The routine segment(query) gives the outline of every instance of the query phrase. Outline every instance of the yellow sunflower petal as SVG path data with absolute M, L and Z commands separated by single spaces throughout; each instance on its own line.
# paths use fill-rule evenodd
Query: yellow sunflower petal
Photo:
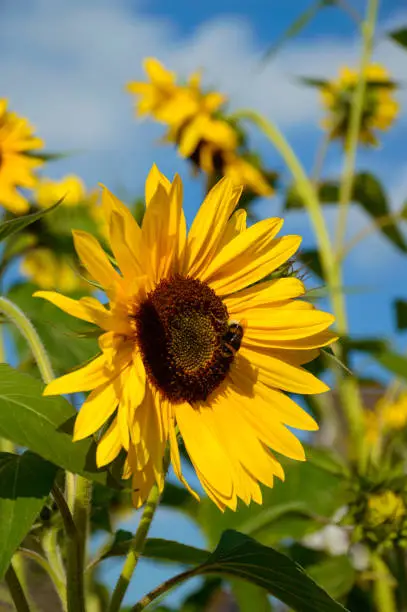
M 117 407 L 120 395 L 120 389 L 117 389 L 117 385 L 108 382 L 92 391 L 87 398 L 80 410 L 76 419 L 74 429 L 73 440 L 77 441 L 87 437 L 97 431 L 109 418 L 113 413 Z
M 234 238 L 247 229 L 247 212 L 243 209 L 239 209 L 233 213 L 231 218 L 228 222 L 222 237 L 219 243 L 217 251 L 219 251 Z
M 98 386 L 102 385 L 110 378 L 109 373 L 106 369 L 106 358 L 102 355 L 97 357 L 83 367 L 54 380 L 46 386 L 43 394 L 47 396 L 52 395 L 66 394 L 91 390 Z
M 229 466 L 228 458 L 222 447 L 221 442 L 215 438 L 202 417 L 206 408 L 195 408 L 186 403 L 175 405 L 176 420 L 189 456 L 194 464 L 211 486 L 213 488 L 225 497 L 231 496 L 233 489 L 233 484 Z M 218 469 L 220 465 L 223 469 Z
M 293 365 L 275 357 L 261 353 L 242 347 L 239 353 L 242 358 L 246 358 L 248 362 L 258 368 L 258 373 L 259 379 L 269 386 L 289 392 L 303 394 L 318 394 L 329 390 L 328 386 L 306 370 L 298 366 Z
M 102 467 L 112 462 L 118 455 L 122 447 L 120 437 L 119 428 L 117 424 L 117 419 L 115 418 L 109 428 L 98 443 L 96 453 L 96 463 L 97 467 Z
M 105 330 L 113 330 L 124 334 L 131 333 L 131 328 L 127 320 L 114 317 L 111 312 L 105 309 L 103 305 L 94 298 L 82 298 L 78 301 L 55 292 L 49 291 L 38 291 L 33 294 L 34 297 L 40 297 L 47 300 L 70 315 L 75 317 L 95 324 Z
M 171 183 L 160 171 L 154 163 L 148 175 L 145 186 L 145 201 L 147 208 L 151 201 L 157 190 L 159 185 L 169 194 L 171 187 Z
M 279 219 L 271 219 L 260 222 L 238 236 L 227 245 L 222 250 L 206 269 L 201 279 L 208 283 L 217 294 L 222 296 L 234 293 L 260 280 L 273 271 L 293 255 L 297 250 L 301 241 L 299 236 L 287 236 L 275 240 L 271 239 L 279 230 L 282 224 Z
M 283 478 L 284 473 L 280 464 L 273 458 L 268 450 L 262 445 L 253 429 L 249 427 L 239 411 L 239 407 L 233 403 L 233 397 L 228 393 L 217 401 L 212 412 L 213 421 L 219 437 L 235 460 L 243 465 L 252 478 L 246 480 L 243 484 L 247 486 L 251 496 L 251 486 L 253 478 L 272 488 L 275 474 Z M 237 489 L 237 495 L 243 499 L 241 492 Z M 231 432 L 231 425 L 233 421 L 233 432 Z
M 86 232 L 79 230 L 73 230 L 74 245 L 79 257 L 91 276 L 105 289 L 109 289 L 121 283 L 121 278 L 110 262 L 106 254 L 97 240 L 91 235 Z
M 174 470 L 175 474 L 179 480 L 186 488 L 190 493 L 198 501 L 200 501 L 198 494 L 192 489 L 182 474 L 181 463 L 178 444 L 175 431 L 174 419 L 170 415 L 170 421 L 168 429 L 169 433 L 170 453 L 171 462 Z
M 197 277 L 206 269 L 208 261 L 216 250 L 222 238 L 227 223 L 236 206 L 242 190 L 235 188 L 230 180 L 224 178 L 215 185 L 207 195 L 194 220 L 188 235 L 188 263 L 187 270 L 189 275 Z
M 297 278 L 291 277 L 262 282 L 254 286 L 242 290 L 223 300 L 227 307 L 230 314 L 240 313 L 245 309 L 264 307 L 275 304 L 275 302 L 280 302 L 297 298 L 305 293 L 305 288 L 303 283 Z
M 282 346 L 283 341 L 292 341 L 313 336 L 324 330 L 334 322 L 335 318 L 330 314 L 315 309 L 309 310 L 300 310 L 295 307 L 295 302 L 290 309 L 285 309 L 277 307 L 273 309 L 264 308 L 242 309 L 240 312 L 240 316 L 247 321 L 247 328 L 245 331 L 245 339 L 261 342 L 266 346 Z

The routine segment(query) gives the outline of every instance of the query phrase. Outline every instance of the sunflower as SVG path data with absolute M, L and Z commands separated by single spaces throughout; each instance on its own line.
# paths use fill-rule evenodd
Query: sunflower
M 32 250 L 25 254 L 20 267 L 22 273 L 34 283 L 38 287 L 45 289 L 56 289 L 66 292 L 72 292 L 79 289 L 85 285 L 85 281 L 83 281 L 76 270 L 74 261 L 63 255 L 56 255 L 51 249 L 44 247 L 40 247 Z
M 201 74 L 197 72 L 191 75 L 185 85 L 177 85 L 174 73 L 167 71 L 155 58 L 147 58 L 144 63 L 145 70 L 150 78 L 150 83 L 131 82 L 126 86 L 129 92 L 139 97 L 138 114 L 149 114 L 159 121 L 167 125 L 168 129 L 164 137 L 164 141 L 174 143 L 182 157 L 190 160 L 194 166 L 214 178 L 218 176 L 228 176 L 238 185 L 245 185 L 254 193 L 263 196 L 272 195 L 273 189 L 262 172 L 246 159 L 241 149 L 242 134 L 236 125 L 229 121 L 222 108 L 227 99 L 223 94 L 215 91 L 203 91 L 201 83 Z
M 375 130 L 387 131 L 395 120 L 399 112 L 399 106 L 393 95 L 396 86 L 391 80 L 387 71 L 382 65 L 372 64 L 366 70 L 366 90 L 363 104 L 359 137 L 361 142 L 367 145 L 376 146 L 378 142 L 375 134 Z M 328 115 L 323 121 L 323 127 L 329 131 L 332 139 L 345 139 L 348 131 L 352 101 L 354 92 L 359 79 L 358 71 L 345 67 L 340 70 L 339 78 L 335 81 L 329 82 L 321 87 L 321 96 L 323 104 L 328 111 Z
M 84 202 L 87 196 L 83 182 L 77 175 L 68 175 L 57 181 L 50 179 L 41 179 L 36 188 L 34 194 L 36 202 L 40 208 L 46 208 L 53 205 L 63 197 L 63 206 L 76 206 Z
M 87 271 L 104 289 L 109 303 L 104 305 L 91 296 L 76 301 L 55 292 L 39 291 L 35 295 L 46 299 L 66 312 L 101 327 L 99 339 L 100 354 L 88 364 L 51 382 L 43 393 L 50 395 L 90 391 L 75 421 L 74 440 L 81 440 L 104 428 L 97 447 L 97 463 L 101 468 L 114 460 L 124 448 L 126 455 L 123 477 L 133 477 L 133 501 L 136 507 L 142 504 L 155 481 L 161 489 L 164 483 L 163 454 L 168 442 L 174 473 L 192 491 L 182 475 L 178 441 L 180 435 L 205 492 L 221 508 L 236 508 L 238 497 L 248 504 L 252 500 L 262 503 L 260 483 L 271 487 L 275 477 L 284 478 L 283 470 L 274 452 L 301 461 L 305 459 L 303 447 L 289 427 L 316 431 L 317 423 L 285 393 L 314 394 L 328 390 L 326 385 L 301 366 L 318 356 L 319 348 L 332 342 L 334 336 L 328 329 L 334 316 L 317 310 L 306 301 L 295 299 L 305 294 L 302 282 L 293 277 L 266 281 L 262 280 L 294 254 L 300 243 L 299 236 L 276 237 L 284 221 L 278 218 L 265 219 L 247 229 L 244 210 L 235 210 L 242 190 L 224 177 L 207 195 L 188 233 L 182 206 L 182 183 L 177 175 L 172 183 L 153 166 L 146 183 L 146 210 L 141 229 L 125 205 L 103 187 L 102 203 L 108 224 L 110 245 L 117 268 L 94 237 L 82 231 L 73 231 L 75 248 Z
M 15 113 L 7 111 L 7 99 L 0 99 L 0 205 L 15 214 L 22 214 L 28 211 L 29 205 L 25 197 L 16 188 L 31 188 L 35 186 L 36 181 L 33 171 L 44 162 L 30 152 L 35 149 L 43 148 L 43 140 L 33 136 L 33 129 L 25 118 L 20 117 Z

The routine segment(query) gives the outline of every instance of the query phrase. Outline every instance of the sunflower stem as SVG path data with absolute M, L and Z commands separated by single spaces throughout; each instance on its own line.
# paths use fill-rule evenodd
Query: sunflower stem
M 143 551 L 146 539 L 154 516 L 159 504 L 160 498 L 160 491 L 158 485 L 154 484 L 149 494 L 141 517 L 140 522 L 123 566 L 121 574 L 115 587 L 109 609 L 109 612 L 119 612 L 123 600 L 130 582 Z
M 234 118 L 246 119 L 252 122 L 266 135 L 282 157 L 291 173 L 296 187 L 311 220 L 316 238 L 324 275 L 329 289 L 332 307 L 336 320 L 338 333 L 342 336 L 347 334 L 347 327 L 346 306 L 343 292 L 341 291 L 342 283 L 342 271 L 332 249 L 329 235 L 316 190 L 292 148 L 276 125 L 254 112 L 249 110 L 243 110 L 234 114 Z M 355 378 L 337 371 L 337 378 L 342 407 L 345 412 L 352 440 L 351 445 L 355 452 L 359 462 L 359 469 L 363 472 L 366 466 L 366 453 L 363 434 L 364 430 L 363 411 L 357 382 Z M 342 347 L 338 343 L 337 354 L 339 361 L 343 356 Z
M 147 594 L 138 602 L 130 609 L 130 612 L 141 612 L 147 607 L 155 600 L 175 586 L 196 575 L 196 569 L 186 571 L 171 578 L 161 584 Z
M 394 594 L 394 580 L 387 566 L 378 554 L 372 555 L 372 568 L 375 574 L 374 590 L 374 599 L 376 604 L 377 612 L 397 612 L 396 604 Z
M 336 237 L 336 252 L 340 257 L 342 250 L 346 233 L 347 219 L 352 194 L 354 179 L 356 159 L 363 109 L 363 105 L 366 91 L 366 71 L 371 59 L 375 26 L 377 16 L 379 0 L 369 0 L 367 10 L 366 19 L 362 25 L 362 35 L 363 43 L 359 68 L 359 78 L 353 94 L 350 115 L 349 125 L 345 141 L 345 156 L 339 198 L 339 207 Z
M 42 378 L 45 384 L 53 381 L 54 375 L 48 355 L 42 342 L 34 326 L 21 309 L 15 304 L 1 295 L 0 300 L 0 312 L 6 316 L 17 328 L 27 341 L 29 345 L 39 369 Z
M 17 612 L 30 612 L 30 608 L 25 594 L 21 584 L 12 564 L 11 563 L 6 572 L 5 576 L 5 580 L 9 590 L 12 599 Z

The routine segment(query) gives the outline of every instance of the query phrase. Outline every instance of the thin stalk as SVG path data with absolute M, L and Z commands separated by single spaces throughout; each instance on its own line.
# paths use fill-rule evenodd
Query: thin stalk
M 17 612 L 30 612 L 30 608 L 25 594 L 17 575 L 11 563 L 6 572 L 5 576 L 5 580 L 9 590 L 12 599 Z
M 27 341 L 30 347 L 41 374 L 42 379 L 46 383 L 53 381 L 54 375 L 50 361 L 42 342 L 34 326 L 19 307 L 5 297 L 0 297 L 0 312 L 6 316 L 17 328 Z
M 37 563 L 49 576 L 61 600 L 64 610 L 66 610 L 66 588 L 65 581 L 61 579 L 59 574 L 54 570 L 53 565 L 50 561 L 39 553 L 33 550 L 22 547 L 18 549 L 18 553 L 27 558 Z
M 329 132 L 325 132 L 318 146 L 311 175 L 312 184 L 314 185 L 315 189 L 318 189 L 319 182 L 321 177 L 327 154 L 329 146 L 331 141 Z
M 234 114 L 235 118 L 250 120 L 266 135 L 282 157 L 291 173 L 297 190 L 304 203 L 314 229 L 323 270 L 330 294 L 332 308 L 336 318 L 337 328 L 340 335 L 347 335 L 347 323 L 345 299 L 341 290 L 342 284 L 342 274 L 340 265 L 338 265 L 332 249 L 329 235 L 318 197 L 315 189 L 295 153 L 279 129 L 273 124 L 254 112 L 244 110 Z M 360 470 L 365 470 L 366 456 L 363 432 L 364 432 L 363 410 L 356 379 L 348 375 L 344 376 L 337 371 L 339 392 L 341 399 L 341 405 L 346 415 L 351 437 L 352 448 L 355 449 L 359 462 Z M 338 359 L 342 359 L 341 345 L 337 346 Z
M 45 564 L 41 566 L 48 572 L 58 594 L 65 609 L 66 609 L 66 579 L 65 570 L 58 541 L 59 528 L 52 526 L 44 533 L 42 540 L 42 546 L 46 556 L 46 560 L 37 553 L 37 556 L 44 560 Z
M 374 586 L 373 590 L 374 594 L 374 599 L 376 604 L 377 612 L 397 612 L 396 604 L 394 596 L 394 580 L 389 571 L 388 567 L 378 555 L 374 555 L 372 558 L 372 566 L 375 576 Z
M 196 575 L 196 571 L 194 568 L 193 570 L 189 570 L 171 578 L 161 584 L 146 595 L 130 609 L 130 612 L 141 612 L 155 600 L 162 595 L 175 586 Z
M 397 567 L 397 581 L 398 585 L 397 591 L 399 598 L 399 612 L 407 612 L 407 577 L 406 564 L 405 551 L 400 545 L 396 544 L 395 548 Z
M 352 195 L 356 159 L 366 86 L 366 70 L 370 62 L 372 51 L 375 26 L 377 16 L 379 0 L 369 0 L 367 10 L 366 19 L 362 25 L 362 34 L 363 44 L 359 68 L 359 78 L 353 96 L 350 114 L 349 126 L 345 142 L 345 157 L 339 199 L 339 208 L 337 229 L 336 236 L 336 252 L 340 254 L 344 243 L 346 231 L 348 211 Z
M 155 513 L 159 504 L 160 497 L 160 493 L 158 485 L 154 484 L 147 499 L 140 521 L 139 525 L 131 546 L 124 563 L 121 574 L 115 587 L 109 609 L 109 612 L 119 612 L 121 605 L 134 572 L 143 551 L 146 539 Z
M 83 533 L 79 533 L 78 529 L 64 496 L 58 487 L 55 484 L 52 489 L 52 493 L 61 515 L 63 521 L 67 539 L 66 546 L 67 576 L 67 606 L 68 612 L 85 612 L 84 585 L 84 553 L 85 545 L 83 541 Z M 82 501 L 82 496 L 80 492 L 79 496 Z

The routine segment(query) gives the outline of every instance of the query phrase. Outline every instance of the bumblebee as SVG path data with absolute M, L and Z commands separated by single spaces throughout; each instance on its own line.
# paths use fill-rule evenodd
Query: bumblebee
M 228 326 L 227 330 L 222 338 L 222 352 L 225 357 L 233 357 L 240 348 L 244 333 L 245 321 L 240 322 L 236 321 L 231 321 Z

